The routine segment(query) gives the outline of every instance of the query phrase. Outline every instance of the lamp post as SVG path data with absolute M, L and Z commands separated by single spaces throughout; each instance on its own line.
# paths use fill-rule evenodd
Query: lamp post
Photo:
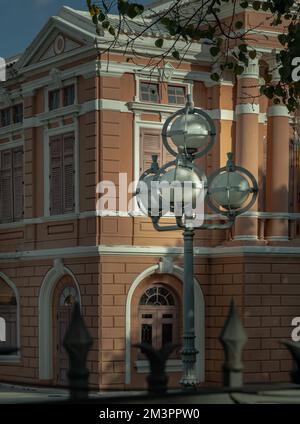
M 163 126 L 162 135 L 163 144 L 170 154 L 176 159 L 159 168 L 156 155 L 153 154 L 151 167 L 141 175 L 136 191 L 137 201 L 140 209 L 151 218 L 154 228 L 159 231 L 167 231 L 182 230 L 184 243 L 183 319 L 183 345 L 182 352 L 183 372 L 181 383 L 184 387 L 192 387 L 198 384 L 196 372 L 196 356 L 198 352 L 195 347 L 194 288 L 193 238 L 196 229 L 226 229 L 232 226 L 236 217 L 250 208 L 254 203 L 257 197 L 258 187 L 255 179 L 249 171 L 234 164 L 232 153 L 228 153 L 228 160 L 226 166 L 216 171 L 207 179 L 204 173 L 193 161 L 206 154 L 212 147 L 215 142 L 216 134 L 215 126 L 210 116 L 200 109 L 194 108 L 190 95 L 185 107 L 169 117 Z M 218 224 L 209 223 L 214 217 L 204 217 L 204 200 L 213 211 L 225 222 Z M 171 212 L 175 220 L 174 225 L 164 225 L 161 219 Z M 198 214 L 199 198 L 203 213 L 203 219 L 199 223 Z

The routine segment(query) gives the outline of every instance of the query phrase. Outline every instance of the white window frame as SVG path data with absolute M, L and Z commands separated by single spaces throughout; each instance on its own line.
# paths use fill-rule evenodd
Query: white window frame
M 169 85 L 184 86 L 186 89 L 186 95 L 191 94 L 193 97 L 193 85 L 194 81 L 185 79 L 173 79 L 167 80 L 167 79 L 162 81 L 158 76 L 152 76 L 140 74 L 135 73 L 135 102 L 148 104 L 153 102 L 144 101 L 140 99 L 140 83 L 145 82 L 156 84 L 160 84 L 160 83 Z M 153 104 L 157 105 L 165 105 L 167 104 L 159 102 Z M 161 100 L 161 93 L 159 87 L 159 100 Z M 170 104 L 173 106 L 180 106 L 178 105 Z
M 54 83 L 49 85 L 44 88 L 44 110 L 47 114 L 47 112 L 52 112 L 63 109 L 65 106 L 63 106 L 63 88 L 73 84 L 75 93 L 74 98 L 74 105 L 78 105 L 78 95 L 77 78 L 75 77 L 73 78 L 64 80 L 59 83 Z M 53 110 L 49 110 L 49 93 L 55 90 L 60 90 L 60 104 L 59 108 Z M 66 106 L 66 107 L 70 107 L 71 106 Z

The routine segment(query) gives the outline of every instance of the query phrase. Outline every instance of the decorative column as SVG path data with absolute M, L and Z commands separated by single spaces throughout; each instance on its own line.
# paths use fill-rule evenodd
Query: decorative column
M 266 238 L 270 241 L 286 241 L 289 237 L 288 215 L 289 209 L 289 142 L 290 136 L 289 115 L 286 106 L 282 104 L 275 104 L 272 102 L 269 106 L 268 110 L 267 157 L 267 211 L 273 214 L 272 219 L 269 220 L 267 226 L 267 234 Z M 272 61 L 269 65 L 274 67 L 272 73 L 274 84 L 279 80 L 279 76 L 276 66 L 276 62 Z
M 209 174 L 221 167 L 226 166 L 228 152 L 234 151 L 233 145 L 234 141 L 232 134 L 235 125 L 234 118 L 234 83 L 232 79 L 232 74 L 225 70 L 218 82 L 209 81 L 205 82 L 205 87 L 209 90 L 208 92 L 211 97 L 211 103 L 207 105 L 211 110 L 211 115 L 217 130 L 216 142 L 206 158 L 207 164 L 207 173 Z M 220 238 L 220 231 L 211 231 L 210 236 L 213 243 L 219 242 Z M 212 73 L 216 72 L 220 75 L 220 63 L 218 62 L 212 65 Z M 212 213 L 208 207 L 206 213 Z M 230 237 L 229 233 L 226 238 L 226 239 Z M 220 222 L 216 220 L 215 223 Z
M 235 113 L 236 113 L 236 148 L 235 161 L 237 165 L 244 167 L 250 171 L 258 181 L 258 174 L 259 136 L 259 64 L 260 54 L 253 60 L 249 58 L 249 63 L 242 75 L 237 77 L 237 101 Z M 242 217 L 237 218 L 235 226 L 235 233 L 234 240 L 245 241 L 256 241 L 258 238 L 258 220 L 254 213 L 257 211 L 257 203 L 255 203 L 249 212 L 250 216 Z

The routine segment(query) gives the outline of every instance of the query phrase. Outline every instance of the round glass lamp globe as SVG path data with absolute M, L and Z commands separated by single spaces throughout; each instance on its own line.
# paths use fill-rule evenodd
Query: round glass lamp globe
M 187 115 L 179 115 L 177 119 L 173 121 L 170 128 L 169 135 L 172 140 L 177 147 L 182 146 L 188 148 L 197 149 L 201 148 L 205 146 L 209 143 L 210 139 L 210 127 L 208 121 L 202 116 L 198 114 L 189 114 Z
M 149 216 L 159 216 L 160 203 L 160 199 L 158 194 L 156 195 L 157 191 L 155 189 L 158 183 L 154 181 L 155 175 L 151 174 L 145 177 L 144 179 L 139 181 L 137 187 L 137 199 L 138 205 L 141 211 L 145 214 Z
M 199 174 L 193 169 L 183 166 L 178 166 L 172 169 L 161 176 L 159 181 L 160 183 L 160 192 L 162 197 L 165 201 L 170 199 L 171 206 L 174 206 L 174 204 L 191 204 L 194 209 L 196 206 L 196 202 L 198 198 L 203 192 L 205 185 L 203 180 Z
M 222 207 L 226 209 L 239 209 L 248 198 L 250 193 L 250 186 L 248 180 L 242 175 L 236 172 L 230 172 L 224 171 L 216 176 L 211 183 L 209 189 L 210 195 L 212 199 L 217 204 Z

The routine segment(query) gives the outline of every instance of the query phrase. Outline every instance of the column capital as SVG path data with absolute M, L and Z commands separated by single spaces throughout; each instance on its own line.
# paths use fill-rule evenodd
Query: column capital
M 206 81 L 204 83 L 205 87 L 222 86 L 222 85 L 233 86 L 234 84 L 232 72 L 228 70 L 221 71 L 220 67 L 222 63 L 218 62 L 212 63 L 212 67 L 211 72 L 214 73 L 222 74 L 221 77 L 219 81 L 212 81 L 214 80 Z
M 272 54 L 269 55 L 264 57 L 265 62 L 267 63 L 269 67 L 269 71 L 272 77 L 272 82 L 277 83 L 281 78 L 279 71 L 280 66 L 279 63 L 276 58 L 276 51 L 273 51 Z
M 242 62 L 239 62 L 240 65 L 244 67 L 244 72 L 240 75 L 238 77 L 239 79 L 248 78 L 253 78 L 258 79 L 259 77 L 259 61 L 262 57 L 262 53 L 258 52 L 257 51 L 255 59 L 251 59 L 248 55 L 248 66 L 244 66 L 246 65 Z

